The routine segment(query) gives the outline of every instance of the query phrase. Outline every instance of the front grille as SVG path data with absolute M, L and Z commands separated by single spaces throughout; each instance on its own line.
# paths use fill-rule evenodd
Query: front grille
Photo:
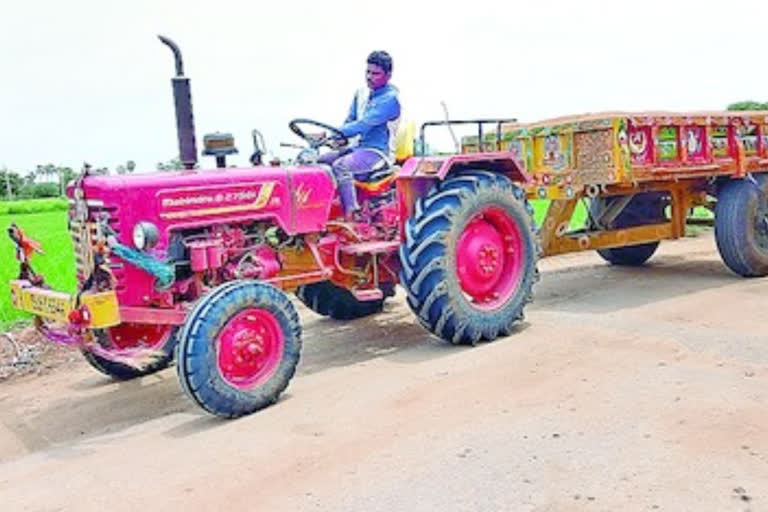
M 102 218 L 106 212 L 108 221 L 115 233 L 119 234 L 118 220 L 116 216 L 117 207 L 105 207 L 102 201 L 96 200 L 88 200 L 88 213 L 87 220 L 78 219 L 74 202 L 71 202 L 69 228 L 75 254 L 76 269 L 78 282 L 82 283 L 91 276 L 94 269 L 94 246 L 100 241 L 105 241 L 106 237 L 100 225 L 96 220 Z M 123 265 L 119 263 L 114 263 L 108 260 L 109 264 L 117 281 L 117 289 L 122 289 Z
M 83 222 L 72 219 L 70 219 L 69 227 L 75 253 L 75 259 L 78 282 L 82 283 L 93 272 L 93 262 L 92 239 L 97 235 L 96 231 L 98 226 L 90 222 Z

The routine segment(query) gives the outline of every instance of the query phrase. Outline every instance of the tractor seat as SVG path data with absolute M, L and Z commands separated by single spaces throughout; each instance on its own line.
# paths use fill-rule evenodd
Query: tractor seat
M 355 181 L 356 188 L 373 195 L 378 195 L 390 190 L 395 181 L 400 169 L 400 165 L 414 154 L 414 142 L 415 124 L 412 122 L 406 122 L 399 125 L 396 135 L 395 160 L 395 164 L 391 165 L 384 161 L 380 162 L 366 177 L 361 177 Z
M 383 161 L 383 165 L 376 169 L 366 176 L 355 180 L 355 187 L 370 194 L 377 195 L 383 193 L 390 189 L 396 178 L 399 170 L 399 166 L 392 166 Z

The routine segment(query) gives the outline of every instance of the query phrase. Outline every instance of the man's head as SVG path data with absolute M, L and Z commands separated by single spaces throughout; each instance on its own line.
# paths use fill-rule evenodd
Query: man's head
M 367 61 L 366 80 L 369 88 L 374 89 L 378 89 L 387 84 L 391 76 L 392 70 L 392 58 L 386 51 L 374 51 L 368 55 Z

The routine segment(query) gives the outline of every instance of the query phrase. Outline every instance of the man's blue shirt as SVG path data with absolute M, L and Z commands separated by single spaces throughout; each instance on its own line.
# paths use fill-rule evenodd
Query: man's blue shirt
M 368 88 L 357 91 L 344 124 L 340 129 L 343 134 L 348 137 L 360 136 L 358 147 L 376 149 L 391 158 L 394 152 L 394 142 L 401 109 L 398 97 L 398 91 L 395 86 L 388 84 L 372 91 Z

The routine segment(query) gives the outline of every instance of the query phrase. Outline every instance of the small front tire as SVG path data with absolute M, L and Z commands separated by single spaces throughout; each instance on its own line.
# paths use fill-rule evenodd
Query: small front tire
M 285 293 L 271 285 L 259 282 L 241 281 L 222 285 L 200 301 L 192 311 L 180 335 L 177 369 L 182 388 L 190 398 L 209 413 L 226 418 L 233 418 L 249 414 L 274 403 L 289 384 L 299 360 L 302 343 L 299 317 L 293 305 Z
M 141 348 L 158 350 L 159 355 L 146 365 L 136 367 L 98 355 L 86 349 L 81 351 L 86 361 L 96 370 L 117 380 L 128 380 L 152 374 L 167 368 L 173 360 L 174 352 L 178 339 L 178 328 L 171 325 L 137 324 L 125 323 L 106 329 L 96 330 L 94 334 L 99 344 L 104 348 L 127 349 Z

